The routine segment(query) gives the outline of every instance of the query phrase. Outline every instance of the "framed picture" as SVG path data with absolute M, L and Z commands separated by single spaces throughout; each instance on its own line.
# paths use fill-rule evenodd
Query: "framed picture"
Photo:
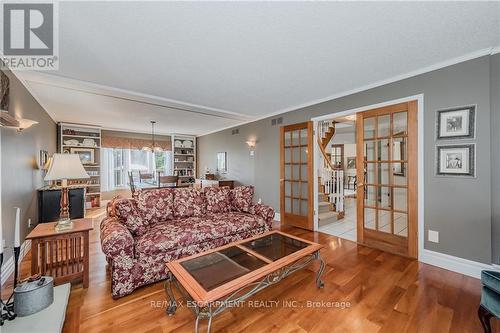
M 476 105 L 471 106 L 467 106 L 437 111 L 437 139 L 458 139 L 475 138 L 475 113 Z
M 96 163 L 94 161 L 94 151 L 93 149 L 83 148 L 71 148 L 70 151 L 71 154 L 78 154 L 83 165 Z
M 220 173 L 226 173 L 227 171 L 227 152 L 220 152 L 218 153 L 217 154 L 217 171 Z
M 347 169 L 356 169 L 356 157 L 347 157 L 347 166 L 346 164 Z
M 436 147 L 436 174 L 439 176 L 458 176 L 475 177 L 475 144 L 465 144 L 461 145 L 444 145 Z

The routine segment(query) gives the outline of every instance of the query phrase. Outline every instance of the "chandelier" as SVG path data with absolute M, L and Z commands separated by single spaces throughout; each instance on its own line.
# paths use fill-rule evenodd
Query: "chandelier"
M 152 141 L 150 146 L 144 146 L 142 149 L 142 150 L 152 152 L 160 152 L 164 150 L 160 147 L 160 146 L 156 144 L 155 139 L 154 126 L 156 123 L 156 121 L 151 121 L 152 130 L 151 131 Z

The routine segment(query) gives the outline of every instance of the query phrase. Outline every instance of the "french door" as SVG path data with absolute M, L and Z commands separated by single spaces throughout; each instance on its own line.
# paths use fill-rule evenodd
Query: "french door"
M 415 258 L 417 257 L 417 211 L 418 201 L 417 188 L 417 160 L 418 156 L 417 101 L 411 101 L 358 113 L 356 122 L 357 166 L 357 217 L 358 243 L 395 253 Z
M 281 127 L 280 140 L 280 204 L 280 209 L 281 223 L 306 229 L 313 230 L 313 169 L 312 165 L 313 161 L 313 122 L 302 123 L 291 125 Z

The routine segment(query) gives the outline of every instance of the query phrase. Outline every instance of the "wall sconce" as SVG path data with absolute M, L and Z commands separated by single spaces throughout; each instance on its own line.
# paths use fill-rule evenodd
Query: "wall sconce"
M 249 140 L 245 142 L 248 146 L 250 151 L 250 156 L 254 156 L 255 152 L 256 140 Z

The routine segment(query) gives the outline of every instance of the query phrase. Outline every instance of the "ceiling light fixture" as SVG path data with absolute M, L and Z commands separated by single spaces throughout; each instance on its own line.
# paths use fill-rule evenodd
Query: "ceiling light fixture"
M 357 114 L 352 114 L 354 115 L 347 115 L 345 118 L 350 121 L 355 121 L 357 116 L 355 115 Z
M 38 124 L 38 122 L 33 120 L 23 118 L 19 118 L 11 116 L 8 112 L 4 110 L 0 110 L 0 126 L 9 128 L 13 128 L 17 129 L 18 133 L 36 124 Z
M 142 150 L 152 152 L 160 152 L 164 150 L 160 147 L 160 146 L 156 144 L 155 139 L 154 126 L 156 123 L 156 121 L 151 121 L 152 130 L 151 132 L 152 138 L 152 142 L 150 146 L 144 146 L 142 149 Z

